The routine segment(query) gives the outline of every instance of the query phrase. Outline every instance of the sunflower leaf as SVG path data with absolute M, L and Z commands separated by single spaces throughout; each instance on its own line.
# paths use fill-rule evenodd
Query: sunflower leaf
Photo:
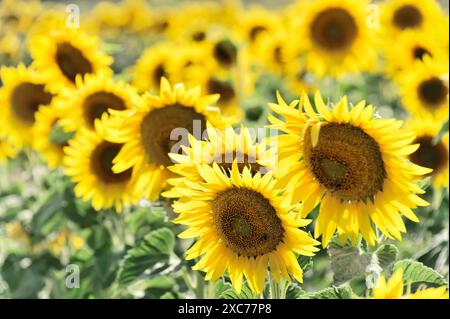
M 347 286 L 343 286 L 339 287 L 333 286 L 334 287 L 329 287 L 321 290 L 317 292 L 309 294 L 309 298 L 312 299 L 351 299 L 353 294 L 351 287 Z
M 403 279 L 405 283 L 415 284 L 419 284 L 423 283 L 431 285 L 447 285 L 448 283 L 444 277 L 440 274 L 431 268 L 426 266 L 419 262 L 407 259 L 401 260 L 394 264 L 394 271 L 399 268 L 403 268 Z
M 146 235 L 138 245 L 130 249 L 124 258 L 121 265 L 118 276 L 118 280 L 120 285 L 128 284 L 138 279 L 143 275 L 148 276 L 155 274 L 159 274 L 169 267 L 170 260 L 170 256 L 174 248 L 175 242 L 175 238 L 173 232 L 167 228 L 160 228 Z
M 397 247 L 391 244 L 387 244 L 381 246 L 377 249 L 375 253 L 377 256 L 380 267 L 384 269 L 385 268 L 389 266 L 397 259 L 398 255 L 399 252 Z

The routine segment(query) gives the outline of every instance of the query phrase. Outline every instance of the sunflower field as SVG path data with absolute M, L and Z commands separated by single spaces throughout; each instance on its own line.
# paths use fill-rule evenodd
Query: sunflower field
M 233 0 L 201 1 L 149 0 L 81 1 L 0 0 L 0 298 L 121 299 L 448 299 L 449 259 L 449 30 L 448 1 L 426 0 L 311 0 L 255 1 Z

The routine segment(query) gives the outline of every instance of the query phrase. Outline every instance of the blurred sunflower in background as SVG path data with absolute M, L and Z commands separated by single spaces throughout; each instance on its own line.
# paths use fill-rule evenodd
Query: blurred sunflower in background
M 112 61 L 110 57 L 100 50 L 100 43 L 97 37 L 75 28 L 54 28 L 54 24 L 50 24 L 47 28 L 43 28 L 35 32 L 28 45 L 34 66 L 39 70 L 47 74 L 53 81 L 54 85 L 70 87 L 75 85 L 77 75 L 82 77 L 87 74 L 96 73 L 103 69 L 108 68 Z
M 376 59 L 376 51 L 374 50 L 375 28 L 371 28 L 366 21 L 366 13 L 367 1 L 353 0 L 319 0 L 305 2 L 299 1 L 290 11 L 294 18 L 297 14 L 304 13 L 303 19 L 298 19 L 294 24 L 293 31 L 297 36 L 297 42 L 301 44 L 300 48 L 305 54 L 306 68 L 320 77 L 325 75 L 338 76 L 348 73 L 374 70 Z
M 118 143 L 111 143 L 105 139 L 106 131 L 100 121 L 105 121 L 107 117 L 105 115 L 102 120 L 97 120 L 95 124 L 95 132 L 84 127 L 79 130 L 73 139 L 68 142 L 68 146 L 64 147 L 64 151 L 65 155 L 64 160 L 65 174 L 71 177 L 76 185 L 74 189 L 76 196 L 81 197 L 87 201 L 91 201 L 93 207 L 97 210 L 113 208 L 120 213 L 125 205 L 125 207 L 130 205 L 140 199 L 133 192 L 134 183 L 131 168 L 118 173 L 112 172 L 113 160 L 125 145 Z
M 360 234 L 370 245 L 374 245 L 377 239 L 372 223 L 388 238 L 400 240 L 406 229 L 401 215 L 417 223 L 418 219 L 411 209 L 429 204 L 417 195 L 425 193 L 415 182 L 418 177 L 432 171 L 409 162 L 406 157 L 418 149 L 419 144 L 411 144 L 415 137 L 415 133 L 401 128 L 402 122 L 394 119 L 377 118 L 373 105 L 366 105 L 364 100 L 349 109 L 347 98 L 343 97 L 338 103 L 329 108 L 318 93 L 314 96 L 315 111 L 307 96 L 288 104 L 278 94 L 278 104 L 268 104 L 273 111 L 287 120 L 283 121 L 270 114 L 269 119 L 273 127 L 279 129 L 286 134 L 279 137 L 278 142 L 280 160 L 276 174 L 279 176 L 281 185 L 291 184 L 294 189 L 293 202 L 302 202 L 301 211 L 302 216 L 307 216 L 320 202 L 320 209 L 315 226 L 315 237 L 322 236 L 322 243 L 325 248 L 336 231 L 342 241 L 348 238 L 355 244 Z
M 137 61 L 133 73 L 133 85 L 140 91 L 146 91 L 150 90 L 155 92 L 159 89 L 161 77 L 165 77 L 171 80 L 171 72 L 178 66 L 177 61 L 178 63 L 175 46 L 170 43 L 164 42 L 150 47 L 144 51 Z
M 384 50 L 387 64 L 387 72 L 395 77 L 403 71 L 414 67 L 415 62 L 424 60 L 426 56 L 427 56 L 438 63 L 444 63 L 448 56 L 448 51 L 436 37 L 431 36 L 427 33 L 423 32 L 414 32 L 408 30 L 399 35 L 394 43 L 389 42 L 389 44 L 386 43 Z
M 421 146 L 413 153 L 409 155 L 410 161 L 418 165 L 429 168 L 433 170 L 429 175 L 431 176 L 433 186 L 436 190 L 444 187 L 448 188 L 449 182 L 449 138 L 448 133 L 444 134 L 440 139 L 436 140 L 443 122 L 429 119 L 414 118 L 406 123 L 406 127 L 416 133 L 416 137 L 413 143 Z
M 199 238 L 196 242 L 186 253 L 186 259 L 201 258 L 193 268 L 206 272 L 205 280 L 216 280 L 227 271 L 234 287 L 238 293 L 242 290 L 244 276 L 252 290 L 259 294 L 263 291 L 265 279 L 268 269 L 277 283 L 282 278 L 290 282 L 291 278 L 303 282 L 303 272 L 296 258 L 296 254 L 311 256 L 319 249 L 314 246 L 318 244 L 309 234 L 299 228 L 307 225 L 311 221 L 298 218 L 293 205 L 278 195 L 279 191 L 274 188 L 276 183 L 270 173 L 263 176 L 258 172 L 252 177 L 249 167 L 244 167 L 241 173 L 235 160 L 229 171 L 229 177 L 214 162 L 212 166 L 201 164 L 196 167 L 201 180 L 193 180 L 172 190 L 181 194 L 180 199 L 173 204 L 174 211 L 180 215 L 173 221 L 189 227 L 178 236 L 181 238 Z
M 60 92 L 54 103 L 55 109 L 61 118 L 60 123 L 64 130 L 70 132 L 76 131 L 80 127 L 85 127 L 94 131 L 95 120 L 101 118 L 103 114 L 109 114 L 109 110 L 129 110 L 133 109 L 137 99 L 139 98 L 134 87 L 129 85 L 122 81 L 116 81 L 112 78 L 112 74 L 107 70 L 103 70 L 96 74 L 87 74 L 84 79 L 78 78 L 74 87 L 61 88 Z
M 0 74 L 3 85 L 0 89 L 0 112 L 4 120 L 3 129 L 6 135 L 10 138 L 11 142 L 19 147 L 23 145 L 30 145 L 32 142 L 32 128 L 35 121 L 35 114 L 41 105 L 49 105 L 52 101 L 53 95 L 48 88 L 49 78 L 31 67 L 27 67 L 20 63 L 16 68 L 12 67 L 1 67 Z
M 168 154 L 178 142 L 187 143 L 188 134 L 202 134 L 202 130 L 206 128 L 206 121 L 212 122 L 215 127 L 224 127 L 230 124 L 226 119 L 221 117 L 220 109 L 213 107 L 219 95 L 210 95 L 202 96 L 200 87 L 189 89 L 180 83 L 172 87 L 166 78 L 162 78 L 159 96 L 147 94 L 143 96 L 141 101 L 135 105 L 135 109 L 127 111 L 112 111 L 113 117 L 109 123 L 108 139 L 112 142 L 125 144 L 114 160 L 113 172 L 120 173 L 132 168 L 137 180 L 135 193 L 142 194 L 150 200 L 155 200 L 166 185 L 167 178 L 171 175 L 167 167 L 173 163 Z M 175 136 L 172 132 L 175 129 L 179 129 Z
M 42 155 L 42 156 L 46 161 L 50 169 L 54 169 L 61 166 L 63 162 L 64 153 L 63 148 L 68 145 L 68 140 L 73 136 L 73 132 L 64 132 L 59 122 L 60 118 L 58 116 L 53 104 L 45 106 L 41 106 L 35 114 L 35 122 L 32 129 L 33 141 L 33 148 Z
M 399 75 L 398 79 L 403 105 L 407 111 L 413 115 L 419 116 L 424 118 L 431 117 L 439 120 L 448 118 L 449 102 L 448 96 L 449 92 L 448 75 L 448 66 L 425 57 L 423 61 L 416 61 L 413 66 Z
M 429 30 L 441 32 L 440 27 L 443 27 L 445 22 L 445 18 L 438 4 L 435 0 L 391 0 L 382 2 L 381 20 L 382 26 L 387 37 L 391 38 L 407 30 L 420 31 Z

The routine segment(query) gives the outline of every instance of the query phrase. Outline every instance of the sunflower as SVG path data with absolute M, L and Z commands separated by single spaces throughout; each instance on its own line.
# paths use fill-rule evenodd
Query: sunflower
M 41 105 L 47 105 L 51 103 L 53 96 L 47 88 L 48 78 L 31 67 L 26 68 L 23 64 L 19 64 L 16 68 L 12 67 L 1 67 L 0 74 L 3 86 L 0 90 L 0 111 L 2 115 L 3 130 L 13 143 L 19 147 L 25 144 L 30 145 L 32 141 L 31 129 L 35 121 L 35 114 Z
M 166 185 L 166 180 L 172 175 L 167 168 L 172 162 L 168 154 L 178 143 L 187 144 L 187 133 L 193 134 L 197 137 L 201 135 L 206 126 L 206 122 L 210 121 L 215 127 L 221 128 L 231 123 L 222 117 L 220 110 L 212 106 L 218 99 L 218 95 L 201 96 L 200 86 L 187 90 L 183 84 L 174 85 L 173 89 L 167 79 L 163 77 L 161 81 L 160 96 L 147 94 L 135 105 L 137 109 L 128 111 L 111 111 L 114 115 L 108 123 L 109 130 L 108 140 L 115 143 L 124 143 L 124 146 L 114 160 L 113 172 L 120 173 L 133 168 L 133 175 L 137 176 L 136 193 L 142 194 L 150 200 L 155 200 Z
M 384 43 L 384 50 L 387 63 L 388 73 L 394 76 L 396 76 L 399 72 L 412 67 L 417 60 L 422 61 L 427 56 L 441 63 L 448 61 L 448 52 L 445 48 L 434 36 L 424 32 L 415 32 L 407 30 L 398 36 L 393 44 L 391 41 Z
M 68 140 L 72 137 L 72 133 L 67 133 L 63 132 L 61 127 L 58 122 L 59 118 L 53 104 L 49 106 L 41 106 L 35 116 L 35 122 L 32 129 L 33 141 L 33 148 L 43 156 L 47 163 L 50 169 L 54 169 L 62 165 L 64 155 L 63 148 L 68 145 Z
M 266 36 L 270 36 L 280 30 L 281 22 L 278 15 L 260 6 L 253 6 L 243 9 L 246 11 L 241 13 L 242 17 L 236 25 L 236 34 L 238 34 L 242 40 L 246 42 L 250 50 L 259 49 L 258 42 Z
M 316 0 L 301 3 L 293 8 L 294 13 L 305 13 L 305 18 L 298 21 L 298 25 L 293 27 L 298 33 L 297 38 L 306 53 L 306 60 L 307 68 L 319 76 L 329 75 L 338 76 L 348 73 L 373 70 L 376 59 L 376 53 L 374 49 L 375 30 L 366 23 L 366 10 L 367 0 Z
M 223 114 L 236 118 L 235 120 L 242 119 L 243 115 L 242 108 L 240 107 L 239 100 L 241 92 L 238 91 L 237 79 L 231 75 L 220 75 L 220 71 L 214 67 L 210 68 L 204 65 L 199 65 L 191 68 L 188 74 L 192 74 L 192 77 L 186 82 L 190 84 L 200 85 L 204 89 L 206 94 L 218 94 L 219 98 L 217 104 Z
M 216 280 L 227 271 L 237 293 L 241 291 L 244 275 L 252 290 L 259 294 L 262 292 L 268 269 L 277 283 L 282 278 L 289 281 L 292 277 L 302 283 L 302 270 L 296 258 L 296 253 L 310 257 L 319 249 L 313 246 L 319 244 L 309 234 L 299 228 L 307 225 L 311 221 L 298 218 L 294 205 L 279 195 L 279 190 L 273 187 L 276 182 L 270 173 L 263 175 L 257 173 L 253 176 L 248 166 L 244 167 L 241 174 L 236 160 L 227 174 L 215 163 L 211 166 L 204 164 L 196 165 L 197 176 L 202 176 L 200 180 L 186 179 L 184 184 L 174 188 L 171 192 L 181 198 L 173 204 L 174 211 L 180 215 L 173 222 L 189 227 L 178 236 L 181 238 L 199 238 L 186 254 L 186 259 L 201 258 L 192 269 L 206 271 L 205 280 Z
M 286 133 L 277 139 L 279 151 L 278 175 L 280 179 L 280 185 L 292 184 L 294 189 L 293 202 L 302 201 L 301 213 L 304 217 L 321 202 L 319 214 L 315 226 L 315 238 L 322 236 L 322 243 L 325 248 L 336 230 L 342 241 L 349 239 L 356 244 L 360 233 L 370 245 L 374 245 L 377 239 L 372 226 L 373 222 L 388 238 L 401 240 L 401 233 L 406 231 L 401 215 L 418 223 L 418 219 L 411 209 L 429 204 L 416 195 L 424 193 L 415 183 L 419 176 L 429 173 L 431 170 L 409 162 L 406 157 L 416 151 L 419 145 L 410 145 L 415 137 L 414 133 L 401 128 L 402 122 L 394 119 L 382 119 L 375 115 L 372 105 L 365 106 L 365 101 L 361 101 L 349 110 L 346 96 L 330 109 L 324 103 L 319 93 L 315 94 L 314 100 L 318 115 L 314 110 L 306 94 L 288 106 L 278 93 L 278 104 L 268 104 L 273 111 L 287 120 L 283 121 L 269 114 L 269 121 L 277 128 Z
M 11 31 L 15 33 L 26 33 L 33 23 L 33 22 L 42 10 L 42 6 L 39 0 L 30 0 L 26 1 L 20 0 L 4 0 L 0 5 L 0 30 Z
M 106 133 L 103 122 L 107 121 L 107 116 L 103 116 L 102 120 L 97 120 L 95 124 L 95 132 L 83 127 L 78 130 L 74 138 L 70 140 L 64 150 L 65 155 L 63 160 L 65 169 L 65 174 L 71 177 L 73 181 L 76 185 L 74 189 L 75 195 L 82 198 L 86 201 L 92 200 L 92 206 L 97 210 L 105 209 L 113 207 L 119 212 L 122 211 L 122 208 L 138 201 L 139 197 L 134 194 L 133 190 L 134 181 L 131 169 L 125 170 L 120 173 L 114 173 L 112 169 L 113 164 L 113 160 L 123 147 L 123 144 L 110 142 L 105 139 Z
M 447 286 L 443 286 L 434 288 L 423 288 L 418 290 L 414 293 L 408 293 L 404 294 L 403 272 L 403 268 L 398 268 L 387 282 L 383 274 L 378 280 L 378 281 L 373 289 L 373 298 L 378 299 L 449 299 L 449 293 L 446 287 Z
M 133 87 L 121 81 L 115 82 L 112 78 L 112 74 L 105 70 L 95 74 L 89 74 L 85 76 L 84 80 L 77 78 L 75 87 L 62 88 L 59 95 L 55 100 L 55 107 L 61 117 L 60 124 L 64 130 L 69 132 L 74 131 L 83 126 L 93 130 L 95 120 L 100 118 L 104 113 L 108 114 L 108 110 L 121 110 L 132 109 L 139 98 Z
M 398 77 L 398 81 L 400 85 L 400 93 L 402 97 L 402 102 L 407 111 L 413 115 L 422 117 L 423 118 L 432 117 L 439 120 L 448 118 L 448 111 L 449 103 L 448 96 L 449 92 L 448 77 L 448 63 L 439 63 L 425 56 L 423 61 L 416 61 L 411 68 L 401 73 Z
M 421 144 L 418 150 L 409 156 L 410 161 L 421 166 L 430 168 L 434 170 L 430 174 L 433 186 L 436 189 L 449 186 L 449 137 L 448 132 L 439 140 L 435 142 L 434 140 L 441 128 L 443 122 L 436 121 L 436 120 L 416 118 L 406 123 L 406 127 L 416 133 L 416 138 L 413 143 Z
M 173 43 L 167 42 L 162 42 L 148 48 L 141 54 L 134 67 L 132 84 L 140 91 L 146 91 L 148 90 L 157 91 L 159 88 L 161 77 L 165 77 L 172 80 L 172 74 L 173 70 L 177 70 L 179 65 L 178 61 L 178 52 Z
M 387 37 L 391 38 L 406 30 L 422 31 L 427 30 L 432 34 L 442 32 L 438 26 L 439 24 L 443 26 L 445 23 L 445 19 L 444 14 L 436 0 L 393 0 L 389 1 L 384 1 L 381 12 L 381 20 L 382 28 Z
M 36 68 L 48 74 L 52 81 L 57 86 L 74 86 L 77 75 L 83 76 L 87 74 L 96 73 L 103 69 L 107 69 L 112 62 L 112 58 L 105 54 L 99 49 L 100 45 L 98 38 L 87 34 L 79 29 L 71 28 L 56 28 L 51 22 L 47 28 L 41 28 L 33 33 L 33 36 L 30 38 L 28 46 Z
M 189 139 L 190 145 L 183 147 L 184 154 L 168 154 L 176 164 L 168 168 L 178 176 L 167 181 L 171 185 L 178 185 L 186 179 L 191 180 L 202 180 L 196 168 L 197 164 L 205 163 L 209 165 L 216 163 L 226 174 L 235 160 L 241 173 L 244 167 L 249 167 L 252 175 L 257 173 L 264 174 L 272 170 L 274 163 L 274 159 L 273 154 L 268 151 L 265 142 L 257 143 L 253 135 L 251 130 L 242 125 L 238 133 L 233 128 L 229 127 L 224 130 L 219 130 L 215 128 L 209 123 L 207 123 L 207 140 L 197 140 L 190 134 Z M 170 198 L 171 192 L 167 191 L 163 195 Z

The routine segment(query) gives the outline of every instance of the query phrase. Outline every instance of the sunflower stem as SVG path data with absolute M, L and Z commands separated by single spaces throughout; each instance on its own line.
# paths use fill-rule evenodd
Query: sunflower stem
M 269 273 L 269 278 L 270 294 L 270 298 L 273 299 L 280 299 L 281 294 L 280 293 L 280 288 L 279 286 Z
M 204 285 L 205 281 L 202 275 L 198 270 L 196 273 L 196 285 L 195 290 L 196 298 L 199 299 L 205 299 L 205 287 Z

